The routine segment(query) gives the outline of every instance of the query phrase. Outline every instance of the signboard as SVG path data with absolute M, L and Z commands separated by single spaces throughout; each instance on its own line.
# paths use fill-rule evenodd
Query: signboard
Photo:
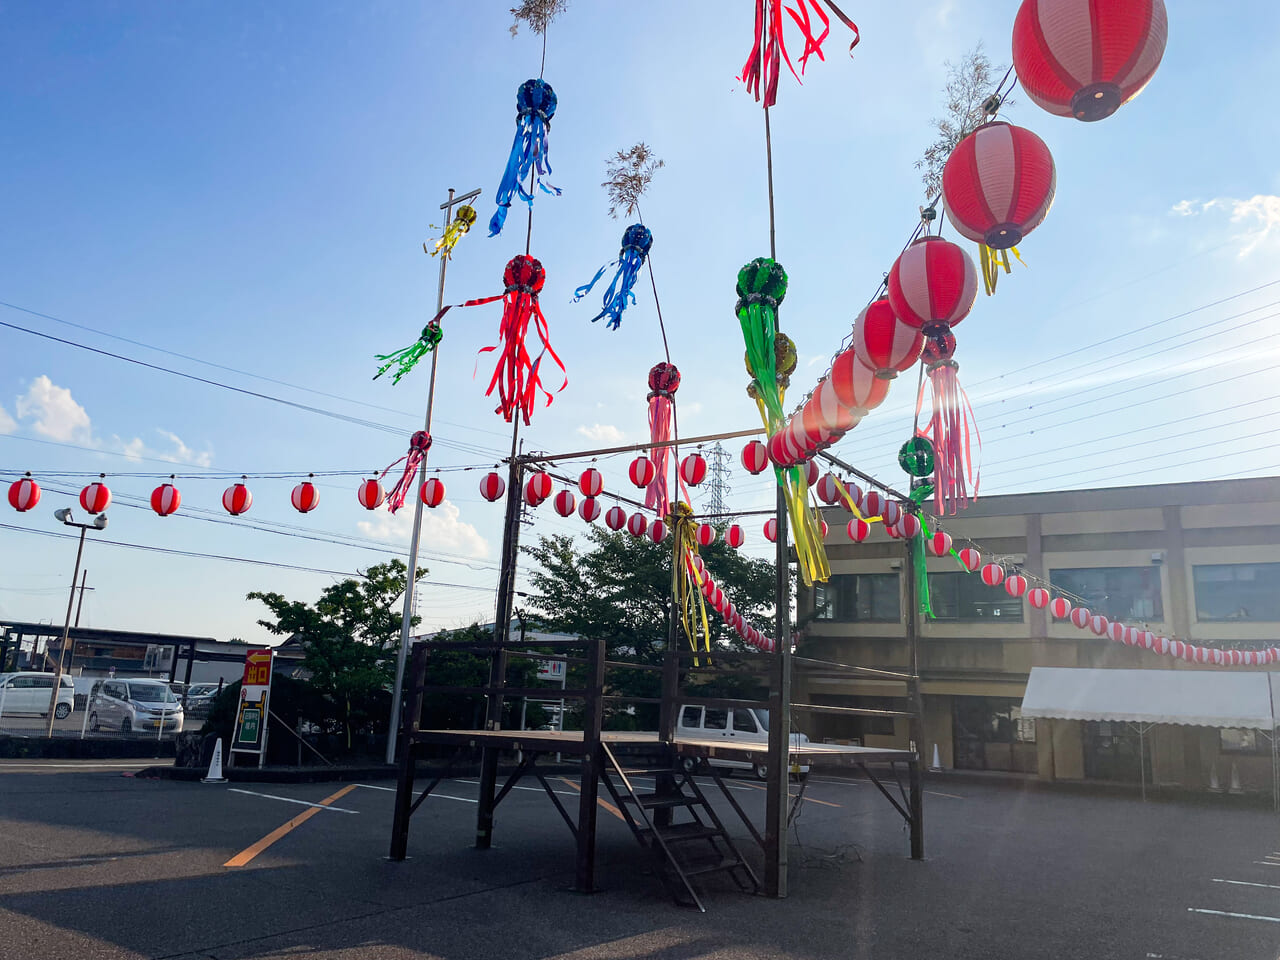
M 231 752 L 257 754 L 259 768 L 263 765 L 266 750 L 269 712 L 268 703 L 272 672 L 273 649 L 269 648 L 254 648 L 246 651 L 240 702 L 230 748 Z
M 537 680 L 549 680 L 564 681 L 566 674 L 566 661 L 562 660 L 538 660 Z

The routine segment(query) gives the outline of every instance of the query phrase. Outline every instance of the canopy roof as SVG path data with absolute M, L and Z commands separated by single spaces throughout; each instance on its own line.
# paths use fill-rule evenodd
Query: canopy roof
M 1228 728 L 1274 729 L 1277 724 L 1273 705 L 1280 697 L 1272 697 L 1277 675 L 1257 672 L 1032 667 L 1023 701 L 1022 717 L 1174 724 Z

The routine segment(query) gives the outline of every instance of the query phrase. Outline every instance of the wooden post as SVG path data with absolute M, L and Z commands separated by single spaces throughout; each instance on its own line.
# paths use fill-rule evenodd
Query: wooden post
M 577 892 L 590 893 L 595 892 L 594 875 L 599 776 L 602 765 L 601 734 L 603 719 L 603 690 L 605 675 L 605 643 L 602 638 L 590 642 L 588 649 L 588 676 L 585 683 L 586 693 L 584 705 L 583 748 L 576 847 L 575 888 Z
M 783 487 L 778 485 L 776 505 L 777 532 L 775 558 L 775 630 L 776 653 L 773 672 L 773 690 L 770 699 L 765 844 L 765 888 L 767 895 L 778 898 L 787 897 L 788 844 L 787 825 L 789 813 L 789 764 L 792 667 L 790 645 L 790 612 L 788 526 L 787 506 Z
M 410 674 L 410 695 L 407 699 L 404 714 L 401 759 L 394 810 L 392 835 L 389 859 L 399 861 L 406 859 L 408 836 L 414 785 L 417 745 L 414 734 L 419 730 L 428 657 L 428 647 L 420 641 L 413 645 L 412 660 Z
M 910 840 L 911 858 L 919 860 L 924 858 L 923 790 L 922 785 L 921 762 L 918 756 L 909 762 L 909 782 Z
M 926 749 L 923 740 L 923 708 L 920 681 L 918 611 L 919 600 L 915 580 L 915 551 L 920 548 L 918 536 L 905 539 L 905 577 L 904 594 L 906 605 L 905 629 L 910 666 L 909 694 L 913 715 L 909 722 L 909 734 L 918 761 L 923 761 Z

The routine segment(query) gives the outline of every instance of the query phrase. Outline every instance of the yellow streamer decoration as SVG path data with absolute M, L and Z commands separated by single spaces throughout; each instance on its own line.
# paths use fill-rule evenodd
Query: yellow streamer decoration
M 459 241 L 469 230 L 475 222 L 477 217 L 475 209 L 468 204 L 463 204 L 459 208 L 452 222 L 446 227 L 442 236 L 435 241 L 434 249 L 429 249 L 426 243 L 422 244 L 424 251 L 432 256 L 443 255 L 446 259 L 450 259 L 453 251 Z
M 985 292 L 989 296 L 995 292 L 1000 269 L 1007 274 L 1011 273 L 1010 251 L 1022 266 L 1027 266 L 1016 246 L 1003 250 L 996 250 L 983 243 L 979 244 L 981 267 Z
M 683 628 L 693 651 L 698 652 L 698 629 L 700 625 L 704 650 L 710 653 L 710 632 L 704 597 L 701 590 L 704 581 L 692 559 L 697 553 L 696 527 L 691 506 L 682 502 L 675 502 L 667 519 L 673 533 L 672 595 L 675 599 Z M 693 666 L 700 666 L 699 658 L 694 658 Z

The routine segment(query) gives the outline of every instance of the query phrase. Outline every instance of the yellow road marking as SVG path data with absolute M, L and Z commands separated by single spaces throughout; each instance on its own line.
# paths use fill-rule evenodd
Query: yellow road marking
M 803 801 L 838 808 L 842 806 L 841 804 L 819 800 L 806 795 Z M 742 785 L 755 789 L 767 791 L 767 787 L 763 785 L 749 783 Z M 795 793 L 788 793 L 789 797 L 795 798 L 799 795 Z
M 321 807 L 328 806 L 356 789 L 357 784 L 349 784 L 330 796 L 320 801 L 317 805 L 306 810 L 285 823 L 242 851 L 225 863 L 223 867 L 239 867 L 247 864 L 277 841 L 318 813 Z
M 612 814 L 620 820 L 624 820 L 623 816 L 619 809 L 610 803 L 601 798 L 597 798 L 598 805 Z M 576 791 L 581 792 L 580 786 L 569 779 L 561 776 L 560 780 L 571 787 Z

